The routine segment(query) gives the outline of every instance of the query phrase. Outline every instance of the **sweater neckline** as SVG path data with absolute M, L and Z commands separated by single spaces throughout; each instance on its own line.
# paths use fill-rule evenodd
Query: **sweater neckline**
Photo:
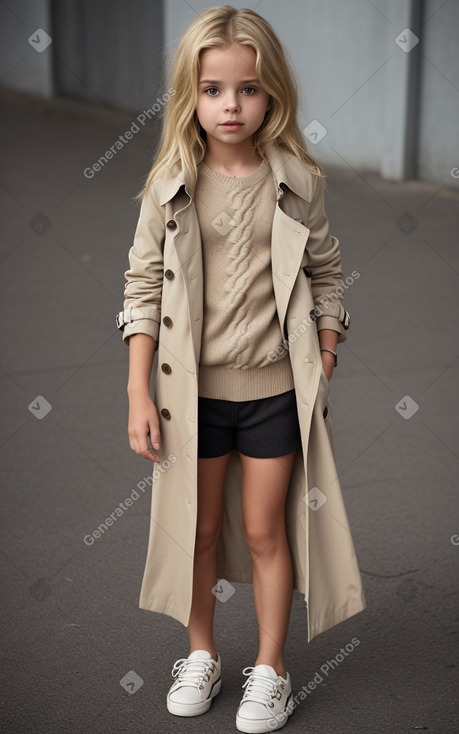
M 262 180 L 267 174 L 270 168 L 267 158 L 264 158 L 256 170 L 247 176 L 241 177 L 225 175 L 211 168 L 201 161 L 198 167 L 199 172 L 219 183 L 227 186 L 231 188 L 244 188 L 255 184 Z

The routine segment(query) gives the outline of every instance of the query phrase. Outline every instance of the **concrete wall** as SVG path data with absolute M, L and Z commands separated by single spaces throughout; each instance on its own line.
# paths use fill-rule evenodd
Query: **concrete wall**
M 50 45 L 48 36 L 52 36 L 50 4 L 48 0 L 17 0 L 9 5 L 0 2 L 0 83 L 5 86 L 47 97 L 54 95 L 53 56 L 52 42 Z
M 419 142 L 418 175 L 421 179 L 444 181 L 451 185 L 451 169 L 459 176 L 459 0 L 449 0 L 442 9 L 442 2 L 435 0 L 427 0 L 424 14 L 423 35 L 423 49 L 421 73 L 422 82 L 419 113 Z M 455 179 L 457 185 L 459 179 Z
M 163 52 L 163 0 L 79 0 L 16 0 L 7 5 L 0 3 L 0 77 L 3 85 L 48 97 L 56 94 L 68 94 L 130 110 L 142 109 L 152 103 L 162 86 Z M 53 41 L 42 51 L 46 38 L 44 30 Z
M 60 92 L 109 103 L 125 109 L 136 110 L 149 106 L 160 88 L 162 73 L 163 3 L 159 0 L 136 0 L 132 2 L 120 0 L 81 0 L 77 4 L 73 0 L 60 0 L 52 3 L 55 46 L 56 90 Z
M 459 0 L 287 0 L 281 4 L 276 0 L 232 0 L 235 7 L 252 6 L 271 22 L 289 54 L 299 84 L 303 105 L 300 120 L 302 130 L 316 119 L 327 133 L 316 142 L 306 134 L 310 151 L 324 163 L 380 172 L 385 177 L 397 179 L 419 177 L 459 187 L 459 179 L 451 175 L 451 170 L 459 171 Z M 70 94 L 132 110 L 147 108 L 164 89 L 163 71 L 188 23 L 203 9 L 217 3 L 196 0 L 79 0 L 18 0 L 13 4 L 0 4 L 0 73 L 3 84 L 44 95 Z M 41 53 L 27 40 L 40 27 L 52 35 L 53 43 Z M 409 51 L 409 28 L 420 40 Z

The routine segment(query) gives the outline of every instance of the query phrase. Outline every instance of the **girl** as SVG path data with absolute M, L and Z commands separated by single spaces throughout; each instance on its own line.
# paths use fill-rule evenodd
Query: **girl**
M 350 315 L 343 309 L 339 241 L 330 235 L 324 209 L 323 171 L 307 151 L 297 123 L 297 92 L 282 48 L 271 26 L 254 11 L 225 6 L 208 9 L 193 21 L 181 40 L 173 63 L 162 140 L 142 194 L 142 207 L 126 274 L 124 309 L 116 320 L 129 347 L 129 437 L 132 450 L 155 463 L 149 546 L 139 607 L 170 615 L 187 626 L 190 648 L 188 657 L 177 660 L 171 672 L 175 679 L 166 698 L 169 713 L 192 717 L 207 712 L 221 685 L 221 660 L 213 637 L 215 601 L 235 603 L 233 581 L 252 582 L 259 633 L 259 650 L 253 666 L 244 669 L 245 689 L 235 720 L 241 732 L 268 732 L 285 726 L 293 706 L 291 681 L 283 659 L 294 588 L 306 595 L 309 639 L 365 608 L 360 576 L 334 463 L 334 443 L 328 399 L 330 380 L 337 362 L 336 345 L 345 340 Z M 154 355 L 158 351 L 154 403 L 149 388 Z

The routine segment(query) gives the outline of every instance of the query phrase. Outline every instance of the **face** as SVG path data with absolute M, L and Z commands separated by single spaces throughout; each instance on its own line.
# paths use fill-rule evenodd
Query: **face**
M 269 102 L 269 96 L 259 83 L 255 69 L 256 53 L 251 47 L 237 45 L 221 49 L 207 49 L 202 54 L 198 89 L 197 114 L 200 123 L 206 132 L 208 145 L 218 141 L 219 144 L 237 145 L 245 142 L 251 144 L 254 134 L 262 125 Z

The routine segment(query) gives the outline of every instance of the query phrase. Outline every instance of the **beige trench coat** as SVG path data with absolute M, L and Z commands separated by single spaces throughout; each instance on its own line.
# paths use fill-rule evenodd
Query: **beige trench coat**
M 272 272 L 275 298 L 282 333 L 289 337 L 289 355 L 292 365 L 303 448 L 297 452 L 286 501 L 286 525 L 293 566 L 294 588 L 306 597 L 309 640 L 365 608 L 365 601 L 360 574 L 334 460 L 335 451 L 328 381 L 322 369 L 318 332 L 320 328 L 336 329 L 339 343 L 346 339 L 344 320 L 348 315 L 342 304 L 342 289 L 335 293 L 342 277 L 338 240 L 330 234 L 324 207 L 323 184 L 292 155 L 272 145 L 266 154 L 272 170 L 277 193 L 277 203 L 272 228 Z M 155 376 L 155 402 L 159 415 L 162 444 L 161 457 L 175 456 L 175 460 L 154 466 L 149 544 L 140 598 L 140 608 L 170 615 L 187 626 L 192 602 L 193 564 L 197 511 L 197 438 L 198 374 L 203 314 L 203 273 L 200 229 L 193 200 L 194 188 L 179 171 L 156 180 L 144 198 L 126 273 L 125 301 L 117 322 L 127 344 L 132 333 L 148 333 L 158 341 L 158 365 Z M 252 582 L 252 560 L 244 536 L 241 509 L 241 468 L 236 450 L 230 457 L 224 490 L 224 519 L 218 550 L 218 578 L 236 582 Z

